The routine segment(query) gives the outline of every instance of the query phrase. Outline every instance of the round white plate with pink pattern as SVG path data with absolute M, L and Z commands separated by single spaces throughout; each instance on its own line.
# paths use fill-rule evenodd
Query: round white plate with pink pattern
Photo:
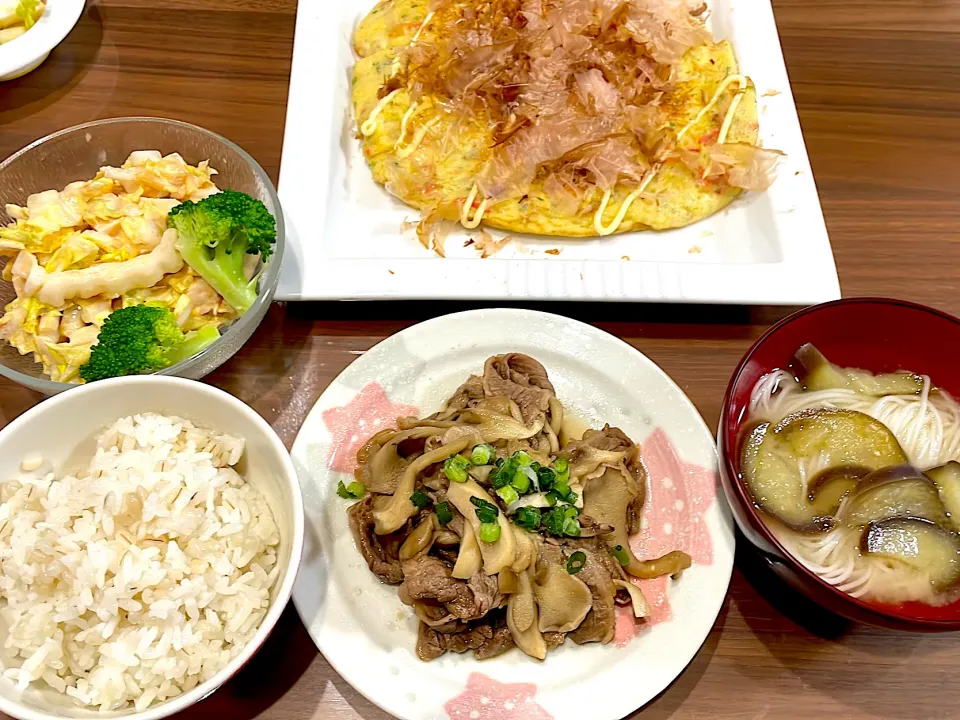
M 330 384 L 308 416 L 291 451 L 300 475 L 308 521 L 304 556 L 294 593 L 296 607 L 322 654 L 353 687 L 381 708 L 405 720 L 562 720 L 575 717 L 602 720 L 622 718 L 650 701 L 681 673 L 705 640 L 720 610 L 732 574 L 734 538 L 730 513 L 716 478 L 717 460 L 713 438 L 693 404 L 663 371 L 636 349 L 597 328 L 559 316 L 519 309 L 488 309 L 448 315 L 418 324 L 390 337 L 361 356 Z M 540 663 L 515 649 L 487 661 L 450 653 L 427 664 L 415 657 L 417 620 L 412 610 L 400 602 L 395 587 L 384 585 L 372 574 L 356 548 L 347 523 L 347 503 L 334 492 L 338 481 L 349 479 L 360 443 L 402 415 L 424 416 L 435 411 L 470 374 L 480 373 L 486 357 L 507 352 L 523 352 L 542 362 L 565 407 L 595 428 L 609 421 L 640 443 L 650 479 L 641 532 L 630 542 L 638 557 L 654 557 L 675 548 L 691 553 L 695 564 L 677 580 L 665 579 L 640 583 L 652 608 L 651 618 L 636 622 L 628 611 L 618 616 L 615 641 L 607 645 L 566 643 Z

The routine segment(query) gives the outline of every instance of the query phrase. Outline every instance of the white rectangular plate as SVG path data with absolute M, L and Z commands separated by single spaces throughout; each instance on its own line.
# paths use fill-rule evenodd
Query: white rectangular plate
M 836 299 L 840 293 L 833 258 L 784 63 L 769 0 L 712 0 L 709 23 L 716 39 L 731 39 L 742 71 L 753 79 L 759 92 L 761 145 L 786 152 L 772 187 L 764 193 L 746 193 L 721 212 L 689 227 L 663 232 L 638 232 L 587 240 L 514 235 L 515 240 L 494 257 L 481 260 L 473 247 L 463 247 L 469 236 L 465 231 L 452 233 L 446 240 L 446 260 L 421 246 L 411 230 L 401 231 L 402 223 L 419 215 L 374 183 L 357 141 L 349 98 L 352 30 L 374 3 L 370 0 L 358 3 L 299 2 L 279 191 L 287 222 L 287 248 L 277 299 L 298 300 L 349 299 L 557 299 L 713 303 L 810 304 Z

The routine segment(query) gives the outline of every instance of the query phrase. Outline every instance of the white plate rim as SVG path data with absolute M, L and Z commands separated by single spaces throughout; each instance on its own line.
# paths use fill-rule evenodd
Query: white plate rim
M 330 387 L 336 386 L 355 363 L 368 356 L 389 352 L 392 345 L 402 342 L 400 336 L 404 333 L 429 331 L 445 323 L 483 318 L 492 322 L 512 316 L 537 321 L 545 318 L 566 323 L 623 349 L 674 392 L 702 440 L 704 449 L 716 460 L 716 446 L 711 432 L 697 409 L 678 385 L 657 365 L 639 350 L 621 339 L 589 324 L 541 311 L 506 308 L 489 308 L 442 315 L 411 326 L 381 341 L 346 368 L 335 378 L 310 410 L 291 448 L 291 456 L 299 472 L 304 490 L 307 529 L 311 530 L 312 521 L 309 516 L 309 476 L 305 454 L 309 441 L 306 434 L 315 423 L 323 423 L 321 401 Z M 641 699 L 612 702 L 610 718 L 623 717 L 643 707 L 671 684 L 688 666 L 710 634 L 726 598 L 732 573 L 735 542 L 732 515 L 718 480 L 714 506 L 719 514 L 721 539 L 728 545 L 713 562 L 725 562 L 724 582 L 718 586 L 709 608 L 701 612 L 711 620 L 707 631 L 691 645 L 669 680 L 653 690 L 643 690 Z M 412 715 L 403 712 L 345 671 L 339 660 L 339 653 L 325 646 L 322 630 L 315 633 L 312 618 L 306 616 L 304 599 L 298 599 L 298 587 L 303 588 L 304 576 L 310 569 L 305 555 L 293 594 L 293 601 L 311 638 L 329 663 L 355 690 L 376 706 L 405 720 L 420 720 L 441 716 L 420 714 Z M 484 663 L 477 665 L 478 671 L 483 671 Z M 713 538 L 716 543 L 718 533 L 714 531 Z
M 340 150 L 342 119 L 316 98 L 331 98 L 335 92 L 335 73 L 315 71 L 330 64 L 329 46 L 337 41 L 336 30 L 323 4 L 299 3 L 278 192 L 287 214 L 288 252 L 277 292 L 277 300 L 392 299 L 440 299 L 485 300 L 495 299 L 640 301 L 651 302 L 808 305 L 840 298 L 840 288 L 832 252 L 790 86 L 770 0 L 750 3 L 748 20 L 732 14 L 734 23 L 750 23 L 751 33 L 764 38 L 764 64 L 776 79 L 777 101 L 785 119 L 782 130 L 790 139 L 791 197 L 796 197 L 797 214 L 780 216 L 783 227 L 802 223 L 802 235 L 778 249 L 784 254 L 778 262 L 736 263 L 710 263 L 651 261 L 572 260 L 546 256 L 509 260 L 505 259 L 375 258 L 338 258 L 325 254 L 322 229 L 329 214 L 325 170 Z M 738 213 L 738 200 L 729 209 Z

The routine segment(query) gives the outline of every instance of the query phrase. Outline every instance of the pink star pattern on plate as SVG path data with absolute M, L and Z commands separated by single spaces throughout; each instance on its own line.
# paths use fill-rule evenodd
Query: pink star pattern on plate
M 368 439 L 382 429 L 394 426 L 398 417 L 419 415 L 417 407 L 392 403 L 379 382 L 371 382 L 360 391 L 352 400 L 342 407 L 330 408 L 322 412 L 323 422 L 331 434 L 331 448 L 327 463 L 328 467 L 335 471 L 352 474 L 356 467 L 356 453 Z
M 532 683 L 501 683 L 483 674 L 474 672 L 469 675 L 465 691 L 444 704 L 444 708 L 450 720 L 553 720 L 553 717 L 535 702 L 537 687 Z
M 632 550 L 640 558 L 655 558 L 674 550 L 680 550 L 689 554 L 695 563 L 709 565 L 713 558 L 712 542 L 703 516 L 716 499 L 716 472 L 686 463 L 680 459 L 665 432 L 658 427 L 642 445 L 642 457 L 649 474 L 648 496 L 644 507 L 641 531 L 631 541 Z M 631 613 L 625 608 L 618 613 L 616 632 L 617 645 L 624 646 L 640 628 L 673 619 L 668 597 L 670 578 L 662 577 L 653 580 L 635 581 L 642 590 L 650 606 L 650 616 L 642 623 L 635 623 Z

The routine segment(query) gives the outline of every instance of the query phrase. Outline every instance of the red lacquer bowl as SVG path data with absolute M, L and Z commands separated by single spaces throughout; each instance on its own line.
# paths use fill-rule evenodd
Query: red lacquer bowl
M 906 369 L 931 376 L 932 382 L 960 399 L 960 319 L 934 309 L 899 300 L 876 298 L 851 298 L 804 309 L 777 323 L 758 339 L 739 364 L 729 384 L 721 411 L 718 441 L 723 486 L 740 529 L 780 578 L 807 597 L 832 611 L 853 620 L 887 628 L 912 631 L 937 631 L 960 630 L 960 601 L 939 608 L 916 602 L 893 606 L 861 601 L 827 584 L 793 558 L 774 537 L 759 514 L 740 478 L 741 426 L 746 417 L 751 391 L 760 376 L 788 365 L 794 352 L 804 343 L 811 342 L 835 364 L 866 369 L 878 373 Z

